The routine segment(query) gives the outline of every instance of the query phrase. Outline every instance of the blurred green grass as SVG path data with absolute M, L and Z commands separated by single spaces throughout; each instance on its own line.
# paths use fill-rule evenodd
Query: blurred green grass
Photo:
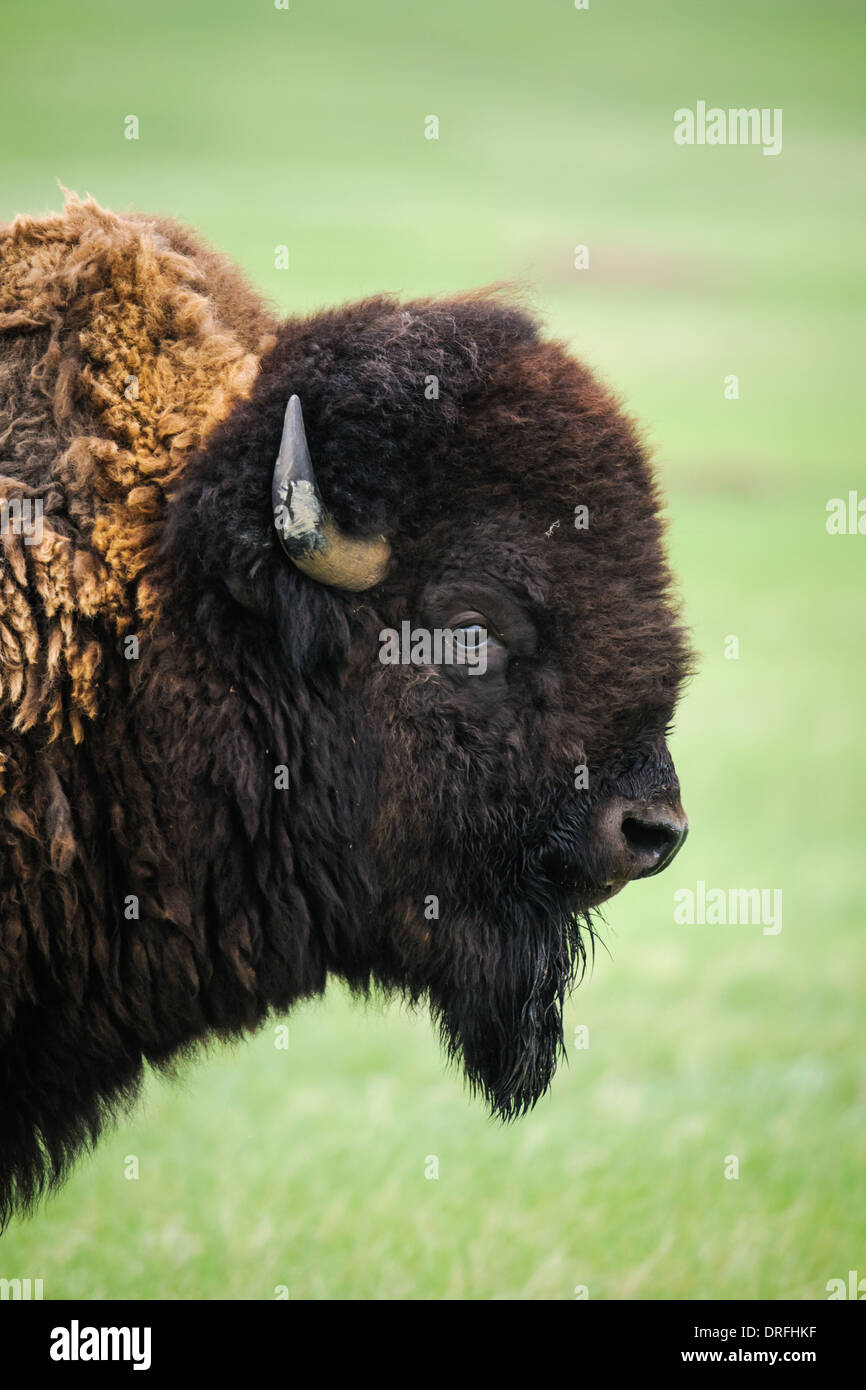
M 579 1284 L 594 1298 L 824 1298 L 827 1279 L 866 1269 L 863 865 L 864 538 L 826 535 L 825 501 L 865 484 L 862 453 L 863 187 L 862 15 L 850 4 L 732 3 L 717 12 L 683 3 L 599 5 L 582 14 L 565 2 L 408 6 L 395 0 L 243 6 L 226 3 L 73 8 L 8 0 L 0 19 L 6 64 L 0 97 L 1 217 L 59 206 L 56 179 L 113 207 L 165 212 L 193 224 L 237 261 L 285 313 L 387 289 L 409 294 L 452 291 L 503 278 L 530 286 L 548 324 L 620 391 L 652 440 L 669 500 L 671 550 L 703 665 L 682 706 L 673 746 L 694 831 L 674 870 L 628 891 L 608 907 L 607 947 L 569 1006 L 568 1037 L 582 1023 L 590 1035 L 533 1114 L 507 1130 L 493 1123 L 444 1067 L 427 1018 L 353 1004 L 338 987 L 290 1015 L 290 1049 L 277 1051 L 272 1030 L 185 1068 L 181 1085 L 150 1082 L 145 1101 L 31 1222 L 16 1222 L 0 1243 L 0 1275 L 43 1277 L 47 1298 L 271 1298 L 281 1285 L 295 1298 L 570 1298 Z M 784 149 L 777 159 L 752 148 L 675 148 L 672 110 L 697 101 L 784 108 Z M 672 893 L 700 879 L 712 886 L 782 887 L 784 930 L 675 925 Z M 572 269 L 574 244 L 590 245 L 590 271 Z M 424 117 L 439 115 L 440 141 L 423 139 Z M 740 400 L 724 400 L 724 376 L 740 376 Z M 140 117 L 140 141 L 122 138 L 127 114 Z M 277 243 L 290 246 L 290 270 L 273 269 Z M 740 660 L 723 659 L 727 634 L 740 637 Z M 140 1157 L 139 1181 L 123 1178 L 127 1154 Z M 724 1180 L 726 1155 L 739 1156 L 739 1180 Z M 427 1156 L 439 1157 L 439 1180 L 424 1178 Z

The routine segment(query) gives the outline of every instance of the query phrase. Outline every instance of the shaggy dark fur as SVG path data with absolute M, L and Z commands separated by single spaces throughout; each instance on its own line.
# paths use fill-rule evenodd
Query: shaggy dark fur
M 145 1060 L 162 1065 L 208 1034 L 237 1035 L 340 975 L 361 991 L 376 983 L 430 1003 L 447 1047 L 500 1115 L 518 1115 L 548 1087 L 561 1045 L 561 1004 L 585 949 L 578 925 L 605 895 L 588 821 L 611 793 L 647 798 L 677 793 L 665 738 L 688 659 L 670 603 L 654 486 L 641 446 L 614 399 L 527 315 L 498 294 L 404 304 L 383 297 L 278 326 L 232 272 L 179 230 L 74 202 L 60 218 L 13 224 L 0 242 L 0 496 L 19 490 L 45 501 L 46 534 L 38 547 L 6 535 L 0 572 L 0 1217 L 58 1179 L 120 1101 L 134 1097 Z M 321 492 L 346 531 L 390 536 L 395 555 L 386 581 L 361 595 L 324 588 L 290 565 L 274 538 L 269 485 L 289 393 L 300 395 Z M 485 613 L 509 642 L 508 670 L 472 678 L 454 669 L 380 664 L 379 632 L 404 620 L 442 627 L 465 609 Z M 574 766 L 590 766 L 590 791 L 573 790 Z M 575 505 L 589 506 L 589 530 L 574 529 Z M 122 385 L 131 372 L 139 383 L 132 403 Z M 429 376 L 439 379 L 438 400 L 424 395 Z M 571 868 L 553 873 L 556 852 Z

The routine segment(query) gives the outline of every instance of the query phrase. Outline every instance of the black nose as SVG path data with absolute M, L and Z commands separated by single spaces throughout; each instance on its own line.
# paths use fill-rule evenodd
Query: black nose
M 621 831 L 626 844 L 636 860 L 647 864 L 637 876 L 642 877 L 651 876 L 661 871 L 669 864 L 684 842 L 688 832 L 688 825 L 684 817 L 678 820 L 663 812 L 659 813 L 641 809 L 624 815 L 621 824 Z
M 595 819 L 596 842 L 610 882 L 623 884 L 632 879 L 654 876 L 668 866 L 684 842 L 688 832 L 688 822 L 679 802 L 642 803 L 617 797 L 602 805 Z

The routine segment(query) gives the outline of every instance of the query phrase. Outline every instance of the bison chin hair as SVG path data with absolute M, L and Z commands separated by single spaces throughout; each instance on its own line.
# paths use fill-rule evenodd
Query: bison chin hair
M 594 955 L 595 932 L 589 911 L 576 912 L 569 905 L 529 902 L 517 905 L 510 903 L 505 931 L 502 919 L 485 933 L 490 939 L 479 949 L 478 923 L 465 923 L 460 937 L 465 946 L 452 954 L 449 968 L 428 986 L 427 997 L 449 1059 L 462 1065 L 473 1092 L 482 1095 L 494 1115 L 507 1122 L 529 1111 L 549 1088 L 560 1057 L 566 1055 L 563 1034 L 563 1009 L 567 996 L 586 968 L 588 942 Z

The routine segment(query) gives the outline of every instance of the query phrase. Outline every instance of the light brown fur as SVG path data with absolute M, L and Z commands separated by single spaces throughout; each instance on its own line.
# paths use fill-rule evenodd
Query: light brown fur
M 118 215 L 71 195 L 62 213 L 37 218 L 21 217 L 0 229 L 0 500 L 40 499 L 44 510 L 41 541 L 6 530 L 0 540 L 0 715 L 21 733 L 40 724 L 51 739 L 66 732 L 80 742 L 85 720 L 96 716 L 102 651 L 95 625 L 117 635 L 140 631 L 156 616 L 157 597 L 145 577 L 168 498 L 191 453 L 252 387 L 262 354 L 273 342 L 274 317 L 230 264 L 173 221 Z

